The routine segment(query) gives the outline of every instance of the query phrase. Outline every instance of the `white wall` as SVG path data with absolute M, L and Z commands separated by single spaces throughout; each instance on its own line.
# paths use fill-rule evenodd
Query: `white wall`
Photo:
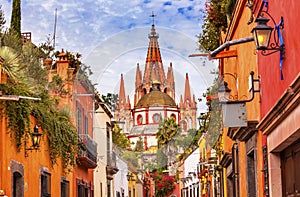
M 124 190 L 124 196 L 127 197 L 128 197 L 128 183 L 127 179 L 128 169 L 127 163 L 118 156 L 116 156 L 116 163 L 117 167 L 119 170 L 114 176 L 113 183 L 114 181 L 114 196 L 116 197 L 117 190 L 121 194 L 122 194 L 122 190 Z
M 107 145 L 106 126 L 106 122 L 110 122 L 110 118 L 107 114 L 103 113 L 102 114 L 103 110 L 102 111 L 101 106 L 97 111 L 101 112 L 101 113 L 94 113 L 94 118 L 95 116 L 93 130 L 94 139 L 97 143 L 97 166 L 94 170 L 94 195 L 95 197 L 106 197 L 108 192 L 107 189 L 106 171 L 107 159 Z M 102 190 L 100 187 L 102 184 Z M 101 195 L 101 190 L 102 192 L 102 196 Z

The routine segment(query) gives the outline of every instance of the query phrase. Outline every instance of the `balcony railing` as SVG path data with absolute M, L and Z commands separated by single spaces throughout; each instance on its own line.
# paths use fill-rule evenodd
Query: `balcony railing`
M 116 153 L 114 151 L 110 151 L 112 152 L 108 153 L 108 161 L 106 169 L 107 173 L 107 178 L 108 180 L 112 180 L 113 179 L 113 175 L 117 173 L 120 170 L 117 168 L 116 161 Z
M 81 142 L 85 145 L 86 149 L 85 151 L 81 151 L 78 158 L 79 160 L 79 164 L 82 165 L 86 166 L 88 168 L 95 168 L 97 165 L 97 144 L 89 135 L 85 134 L 79 134 L 79 136 L 81 140 Z

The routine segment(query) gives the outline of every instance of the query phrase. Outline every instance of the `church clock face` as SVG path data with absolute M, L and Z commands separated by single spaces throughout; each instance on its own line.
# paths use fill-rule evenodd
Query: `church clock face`
M 160 114 L 157 113 L 153 115 L 153 121 L 154 123 L 158 123 L 160 119 Z

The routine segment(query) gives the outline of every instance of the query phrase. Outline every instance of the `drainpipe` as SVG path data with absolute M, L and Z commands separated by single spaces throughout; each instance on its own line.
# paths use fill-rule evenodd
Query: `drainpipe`
M 228 41 L 224 43 L 220 46 L 210 53 L 210 57 L 212 58 L 216 56 L 218 53 L 222 51 L 226 48 L 230 46 L 239 44 L 249 42 L 254 41 L 254 37 L 252 36 L 253 37 L 243 38 L 235 40 Z
M 236 141 L 233 145 L 232 150 L 232 163 L 233 179 L 233 196 L 235 197 L 239 197 L 239 180 L 238 163 L 238 159 L 239 161 L 238 154 L 238 144 Z

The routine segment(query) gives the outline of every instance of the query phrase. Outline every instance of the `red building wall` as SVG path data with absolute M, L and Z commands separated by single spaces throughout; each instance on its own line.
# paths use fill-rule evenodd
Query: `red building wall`
M 279 52 L 268 56 L 263 56 L 260 54 L 258 54 L 258 70 L 261 77 L 261 94 L 262 98 L 261 109 L 261 118 L 263 118 L 270 109 L 275 105 L 277 101 L 286 90 L 299 73 L 300 69 L 300 61 L 298 57 L 298 52 L 300 48 L 300 38 L 298 33 L 300 29 L 299 22 L 300 14 L 299 9 L 300 5 L 300 1 L 291 1 L 273 0 L 269 2 L 269 12 L 276 22 L 278 24 L 282 15 L 284 18 L 284 29 L 283 38 L 285 45 L 286 49 L 285 54 L 286 58 L 283 62 L 283 74 L 284 80 L 280 80 L 280 63 Z M 274 27 L 270 19 L 268 23 L 269 26 Z M 256 11 L 257 16 L 257 10 Z

